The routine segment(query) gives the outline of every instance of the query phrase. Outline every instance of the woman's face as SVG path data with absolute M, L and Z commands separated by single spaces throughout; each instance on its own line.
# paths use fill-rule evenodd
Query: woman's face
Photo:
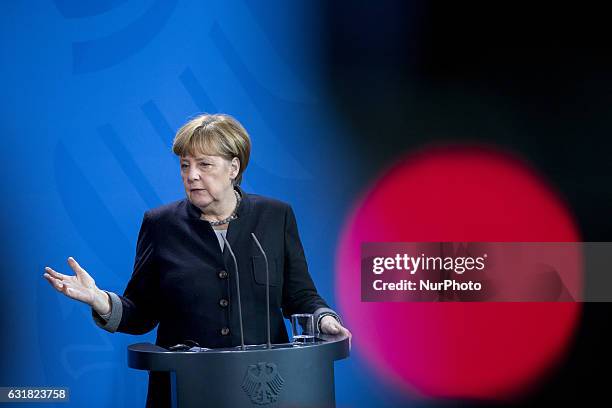
M 215 202 L 222 200 L 232 193 L 233 188 L 232 181 L 238 174 L 239 162 L 237 158 L 230 160 L 217 156 L 199 154 L 194 156 L 190 155 L 182 156 L 180 162 L 182 179 L 187 196 L 191 203 L 202 209 Z

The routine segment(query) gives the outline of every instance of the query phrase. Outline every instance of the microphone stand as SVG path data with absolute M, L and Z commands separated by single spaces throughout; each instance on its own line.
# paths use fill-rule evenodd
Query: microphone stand
M 271 350 L 270 317 L 270 313 L 269 306 L 270 302 L 269 285 L 269 271 L 268 260 L 266 254 L 257 238 L 254 233 L 250 233 L 253 239 L 263 256 L 265 261 L 266 271 L 266 302 L 267 324 L 267 348 Z
M 226 245 L 231 256 L 235 267 L 236 280 L 235 278 L 236 284 L 238 307 L 239 320 L 240 328 L 241 346 L 241 350 L 245 350 L 244 337 L 243 323 L 241 303 L 241 299 L 239 278 L 237 261 L 234 253 L 228 241 L 224 234 L 221 234 L 225 244 Z

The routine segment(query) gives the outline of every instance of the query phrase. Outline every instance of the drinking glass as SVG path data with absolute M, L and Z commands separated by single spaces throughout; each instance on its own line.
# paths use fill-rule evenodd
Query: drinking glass
M 291 314 L 292 334 L 293 342 L 300 343 L 311 343 L 315 341 L 314 318 L 312 314 Z

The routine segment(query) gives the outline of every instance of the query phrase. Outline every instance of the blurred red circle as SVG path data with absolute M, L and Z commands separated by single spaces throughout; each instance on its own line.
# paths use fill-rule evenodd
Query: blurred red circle
M 488 148 L 470 147 L 430 148 L 406 157 L 386 171 L 365 193 L 355 206 L 344 227 L 336 259 L 337 297 L 346 323 L 354 335 L 354 350 L 365 358 L 385 382 L 429 396 L 487 399 L 503 399 L 523 393 L 554 366 L 567 348 L 577 323 L 581 307 L 580 303 L 362 303 L 360 297 L 360 243 L 367 242 L 475 241 L 480 242 L 548 242 L 579 241 L 579 233 L 571 215 L 556 193 L 525 163 L 509 155 Z

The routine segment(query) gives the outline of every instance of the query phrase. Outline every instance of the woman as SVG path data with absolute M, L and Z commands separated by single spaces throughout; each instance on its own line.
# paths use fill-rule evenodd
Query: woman
M 249 159 L 251 143 L 248 134 L 238 121 L 227 115 L 199 115 L 184 125 L 176 134 L 172 150 L 180 159 L 181 174 L 187 198 L 146 212 L 139 232 L 133 274 L 122 296 L 99 289 L 90 275 L 71 257 L 67 262 L 76 274 L 69 277 L 47 267 L 44 276 L 56 289 L 69 297 L 90 305 L 95 323 L 106 331 L 139 334 L 147 333 L 159 324 L 156 345 L 167 347 L 190 340 L 209 348 L 239 346 L 240 338 L 235 280 L 237 275 L 225 244 L 226 238 L 238 259 L 245 344 L 261 344 L 267 341 L 266 314 L 266 268 L 264 260 L 251 235 L 255 234 L 266 252 L 269 265 L 271 339 L 273 343 L 286 343 L 288 339 L 283 318 L 296 313 L 313 313 L 318 330 L 327 334 L 351 334 L 342 325 L 338 316 L 318 294 L 309 274 L 293 211 L 289 205 L 273 199 L 245 193 L 239 186 Z M 147 406 L 170 406 L 169 373 L 150 372 Z

